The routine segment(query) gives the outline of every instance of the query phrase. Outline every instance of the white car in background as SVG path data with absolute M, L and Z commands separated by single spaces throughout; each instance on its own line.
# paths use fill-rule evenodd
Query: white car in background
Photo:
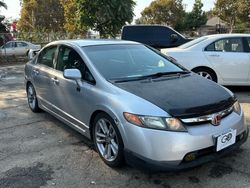
M 19 56 L 27 56 L 30 50 L 39 50 L 41 49 L 41 45 L 36 45 L 26 41 L 10 41 L 0 47 L 0 55 L 5 56 L 14 56 L 12 55 Z
M 250 85 L 250 34 L 219 34 L 215 35 L 204 36 L 184 44 L 176 48 L 161 49 L 163 53 L 166 54 L 174 59 L 180 64 L 186 68 L 218 83 L 224 85 Z

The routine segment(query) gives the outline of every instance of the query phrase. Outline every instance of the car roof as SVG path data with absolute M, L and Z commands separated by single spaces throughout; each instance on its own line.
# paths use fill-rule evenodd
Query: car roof
M 65 40 L 57 41 L 50 43 L 50 45 L 53 44 L 71 44 L 76 45 L 82 47 L 87 46 L 104 45 L 122 44 L 139 44 L 139 43 L 131 41 L 119 40 L 102 39 L 75 39 L 73 40 Z
M 230 34 L 216 34 L 204 36 L 204 37 L 213 38 L 219 38 L 224 37 L 222 38 L 227 37 L 250 37 L 250 34 L 244 34 L 236 33 L 232 33 Z

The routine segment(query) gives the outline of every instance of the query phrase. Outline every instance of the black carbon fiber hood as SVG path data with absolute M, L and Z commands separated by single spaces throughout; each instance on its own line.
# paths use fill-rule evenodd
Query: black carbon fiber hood
M 183 118 L 187 118 L 200 116 L 218 112 L 230 107 L 234 103 L 236 99 L 229 94 L 224 88 L 215 83 L 211 81 L 201 77 L 195 74 L 191 74 L 181 77 L 163 78 L 152 80 L 145 80 L 113 83 L 118 87 L 142 98 L 154 104 L 170 114 L 175 117 Z

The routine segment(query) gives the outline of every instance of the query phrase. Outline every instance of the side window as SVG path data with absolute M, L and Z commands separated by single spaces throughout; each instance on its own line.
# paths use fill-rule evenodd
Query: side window
M 82 75 L 82 79 L 92 83 L 96 82 L 95 81 L 92 75 L 80 56 L 76 51 L 71 48 L 64 46 L 60 46 L 62 47 L 59 47 L 58 59 L 56 67 L 56 69 L 60 71 L 64 71 L 66 69 L 70 69 L 74 68 L 79 69 Z
M 40 54 L 38 59 L 38 63 L 44 65 L 48 66 L 49 67 L 53 67 L 54 60 L 57 47 L 58 46 L 52 46 L 54 47 L 49 47 L 43 50 Z
M 247 40 L 249 48 L 250 50 L 250 37 L 248 37 Z
M 10 42 L 6 44 L 5 43 L 4 48 L 13 48 L 14 46 L 14 42 Z
M 205 51 L 215 51 L 215 43 L 213 43 L 209 45 L 205 48 Z
M 22 42 L 16 42 L 16 46 L 19 47 L 24 47 L 28 46 L 26 43 Z
M 205 51 L 209 51 L 226 52 L 244 52 L 243 47 L 243 42 L 241 38 L 229 38 L 225 39 L 222 39 L 215 42 L 209 45 L 205 48 Z

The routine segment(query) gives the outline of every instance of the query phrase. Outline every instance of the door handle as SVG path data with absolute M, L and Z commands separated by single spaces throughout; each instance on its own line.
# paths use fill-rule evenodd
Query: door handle
M 219 57 L 221 55 L 215 54 L 212 54 L 208 56 L 212 57 Z
M 34 75 L 39 75 L 40 72 L 38 70 L 34 69 L 33 72 L 36 74 Z
M 55 77 L 50 79 L 52 80 L 52 82 L 57 85 L 59 85 L 59 80 Z

